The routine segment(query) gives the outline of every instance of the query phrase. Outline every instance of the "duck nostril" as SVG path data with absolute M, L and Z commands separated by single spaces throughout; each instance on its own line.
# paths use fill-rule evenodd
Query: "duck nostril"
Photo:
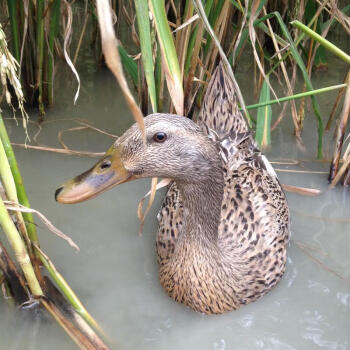
M 57 198 L 60 193 L 63 189 L 64 187 L 63 186 L 59 188 L 55 191 L 55 199 L 57 202 Z

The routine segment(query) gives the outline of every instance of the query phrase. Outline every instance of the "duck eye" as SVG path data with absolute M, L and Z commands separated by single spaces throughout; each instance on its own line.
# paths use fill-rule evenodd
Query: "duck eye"
M 159 143 L 163 143 L 167 138 L 167 135 L 163 132 L 159 132 L 157 133 L 153 136 L 153 140 Z
M 109 160 L 105 160 L 101 163 L 100 168 L 102 170 L 109 168 L 111 165 L 111 161 Z

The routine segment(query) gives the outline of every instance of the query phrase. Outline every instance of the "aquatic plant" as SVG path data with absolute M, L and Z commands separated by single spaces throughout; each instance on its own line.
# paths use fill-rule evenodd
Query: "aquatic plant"
M 349 4 L 339 9 L 334 1 L 309 0 L 305 2 L 294 1 L 286 3 L 266 0 L 241 1 L 210 0 L 204 1 L 194 0 L 158 1 L 136 0 L 132 1 L 112 1 L 110 10 L 117 19 L 114 23 L 119 49 L 120 59 L 127 74 L 131 79 L 137 91 L 138 100 L 144 114 L 148 114 L 148 100 L 154 111 L 174 111 L 179 114 L 192 115 L 196 105 L 200 104 L 204 89 L 219 57 L 230 62 L 234 71 L 239 64 L 245 49 L 253 53 L 255 95 L 262 104 L 270 98 L 266 91 L 271 90 L 273 98 L 278 99 L 268 77 L 275 76 L 284 83 L 285 93 L 289 98 L 296 140 L 303 148 L 302 136 L 305 103 L 303 98 L 298 111 L 293 98 L 297 71 L 301 71 L 305 84 L 302 93 L 307 91 L 318 125 L 317 158 L 323 158 L 323 141 L 324 131 L 323 118 L 316 97 L 310 92 L 314 90 L 311 79 L 314 69 L 327 68 L 325 52 L 329 47 L 320 46 L 316 40 L 287 23 L 297 20 L 306 23 L 306 27 L 324 38 L 335 25 L 341 26 L 345 32 L 350 33 Z M 25 88 L 25 95 L 27 102 L 38 106 L 40 114 L 44 114 L 45 105 L 49 106 L 53 104 L 54 86 L 55 58 L 63 57 L 79 81 L 76 63 L 83 42 L 99 43 L 96 1 L 86 1 L 82 7 L 80 3 L 42 0 L 21 2 L 16 0 L 0 4 L 7 12 L 12 38 L 11 42 L 14 56 L 21 64 L 21 78 Z M 266 114 L 263 120 L 257 116 L 256 120 L 246 113 L 251 125 L 257 127 L 257 141 L 263 148 L 269 144 L 269 138 L 259 137 L 280 123 L 286 110 L 286 106 L 272 126 L 271 110 L 265 109 Z M 78 32 L 74 41 L 72 21 L 74 12 L 79 13 L 80 21 L 75 20 L 74 30 Z M 245 103 L 237 84 L 234 84 L 240 103 L 245 111 Z M 69 51 L 75 45 L 74 60 L 70 59 Z M 127 25 L 131 35 L 123 35 Z M 95 50 L 100 51 L 100 45 L 94 45 Z M 263 89 L 266 84 L 269 89 Z
M 58 230 L 41 214 L 31 208 L 26 193 L 14 153 L 6 129 L 1 113 L 0 114 L 0 175 L 2 184 L 0 202 L 0 222 L 3 232 L 9 243 L 16 261 L 12 260 L 11 256 L 0 239 L 0 264 L 1 278 L 0 282 L 6 292 L 8 299 L 21 307 L 29 304 L 33 306 L 43 306 L 66 331 L 70 336 L 81 348 L 86 349 L 96 348 L 107 349 L 104 343 L 91 327 L 102 333 L 98 325 L 85 308 L 46 254 L 40 248 L 38 237 L 32 213 L 37 213 L 42 221 L 54 232 L 68 241 L 74 247 L 79 249 L 71 240 Z M 7 80 L 11 83 L 20 109 L 21 109 L 25 129 L 28 117 L 23 107 L 24 99 L 22 88 L 17 76 L 18 64 L 8 49 L 4 33 L 0 24 L 0 71 L 2 87 L 7 95 L 7 103 L 12 106 L 7 86 Z M 56 287 L 51 280 L 43 275 L 44 266 L 56 285 Z

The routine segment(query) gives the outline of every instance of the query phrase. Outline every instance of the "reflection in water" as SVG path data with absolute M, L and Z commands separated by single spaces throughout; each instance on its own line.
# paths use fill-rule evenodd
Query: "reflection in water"
M 287 193 L 292 215 L 292 235 L 286 273 L 281 283 L 262 299 L 231 313 L 210 317 L 195 313 L 167 297 L 159 285 L 155 252 L 156 213 L 161 200 L 161 193 L 147 220 L 143 236 L 139 238 L 136 211 L 138 200 L 148 191 L 149 181 L 141 181 L 125 184 L 91 201 L 71 206 L 58 205 L 52 195 L 59 184 L 93 164 L 94 160 L 35 151 L 27 151 L 17 148 L 16 152 L 32 206 L 41 211 L 80 245 L 81 251 L 77 254 L 65 243 L 44 229 L 40 229 L 40 240 L 46 252 L 108 334 L 112 349 L 314 349 L 345 349 L 350 347 L 350 316 L 350 262 L 349 258 L 350 242 L 350 191 L 342 188 L 327 189 L 326 175 L 320 174 L 297 174 L 285 172 L 278 174 L 282 183 L 322 189 L 323 193 L 320 197 L 304 197 L 291 193 Z M 46 116 L 49 120 L 78 117 L 91 121 L 98 127 L 119 135 L 131 124 L 131 116 L 114 87 L 115 81 L 107 74 L 100 74 L 89 97 L 83 95 L 76 108 L 64 107 L 73 97 L 62 94 L 65 102 L 48 112 Z M 4 303 L 0 303 L 0 331 L 1 347 L 9 349 L 75 349 L 74 345 L 54 323 L 29 320 L 20 313 L 13 314 Z M 285 122 L 272 134 L 273 144 L 267 154 L 270 159 L 304 159 L 303 166 L 308 170 L 328 171 L 327 164 L 307 161 L 314 158 L 316 143 L 315 121 L 312 116 L 306 118 L 304 138 L 308 153 L 301 153 L 295 145 L 287 115 Z M 83 132 L 64 135 L 64 141 L 74 149 L 104 152 L 113 140 L 102 134 Z M 56 138 L 58 130 L 71 127 L 71 122 L 47 123 L 38 140 L 42 144 L 59 147 Z M 24 142 L 23 131 L 13 123 L 7 122 L 13 142 Z M 240 83 L 249 102 L 251 89 L 244 75 L 249 74 L 249 67 L 241 67 Z M 342 78 L 340 73 L 331 75 L 333 80 L 316 82 L 315 87 L 338 83 Z M 325 117 L 329 114 L 331 106 L 326 98 L 319 98 Z M 289 164 L 285 169 L 301 169 Z M 31 135 L 36 132 L 35 126 L 31 125 Z

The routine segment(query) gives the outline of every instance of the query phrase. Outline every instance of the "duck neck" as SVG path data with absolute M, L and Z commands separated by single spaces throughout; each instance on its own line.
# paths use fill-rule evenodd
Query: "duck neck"
M 198 241 L 212 242 L 216 243 L 218 232 L 218 226 L 220 221 L 221 209 L 224 187 L 224 179 L 222 169 L 220 165 L 211 168 L 207 173 L 204 179 L 194 182 L 181 181 L 177 182 L 178 187 L 180 191 L 183 202 L 184 212 L 184 237 Z

